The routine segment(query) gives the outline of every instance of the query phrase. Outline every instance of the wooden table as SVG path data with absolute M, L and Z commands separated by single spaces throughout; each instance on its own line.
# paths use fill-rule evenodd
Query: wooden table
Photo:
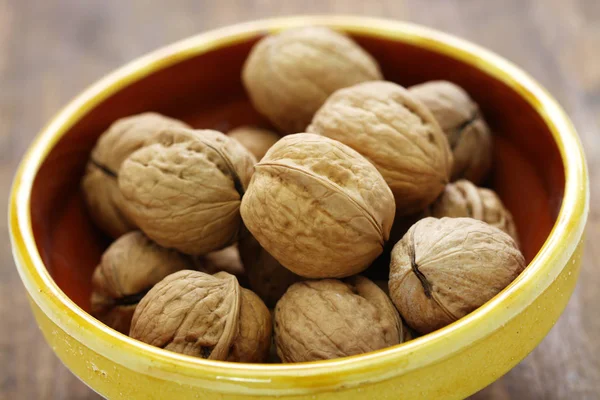
M 561 102 L 576 123 L 587 153 L 592 190 L 600 188 L 600 0 L 509 0 L 499 1 L 455 0 L 389 0 L 385 1 L 285 0 L 154 1 L 142 0 L 0 0 L 0 192 L 0 210 L 6 210 L 9 187 L 17 164 L 29 143 L 45 122 L 82 89 L 116 67 L 157 47 L 199 32 L 237 22 L 280 15 L 316 13 L 360 14 L 417 22 L 467 38 L 493 50 L 513 61 L 532 74 Z M 549 335 L 531 355 L 503 378 L 473 397 L 479 399 L 600 399 L 600 243 L 600 207 L 595 206 L 597 193 L 592 193 L 585 259 L 580 281 L 565 313 Z M 96 395 L 63 367 L 43 340 L 27 304 L 25 293 L 13 264 L 5 219 L 0 219 L 0 391 L 0 400 L 41 399 L 97 399 Z

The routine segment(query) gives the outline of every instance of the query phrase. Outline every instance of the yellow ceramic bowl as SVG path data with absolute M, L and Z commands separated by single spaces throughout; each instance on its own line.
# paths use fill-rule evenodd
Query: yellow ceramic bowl
M 426 28 L 403 23 L 355 17 L 302 17 L 253 22 L 208 32 L 164 48 L 132 62 L 93 85 L 58 114 L 40 134 L 22 162 L 15 179 L 10 206 L 10 228 L 15 262 L 30 298 L 31 308 L 47 341 L 68 368 L 101 395 L 113 399 L 240 399 L 279 396 L 292 399 L 458 399 L 472 394 L 505 374 L 538 344 L 557 320 L 575 287 L 580 265 L 582 238 L 588 211 L 588 180 L 583 152 L 575 131 L 564 112 L 542 87 L 513 64 L 473 44 Z M 448 327 L 402 345 L 367 354 L 336 360 L 292 365 L 256 365 L 209 361 L 176 354 L 135 341 L 103 325 L 87 313 L 90 275 L 107 240 L 92 227 L 82 205 L 77 186 L 90 150 L 99 134 L 115 118 L 151 109 L 184 119 L 196 126 L 226 130 L 242 123 L 266 123 L 249 105 L 239 78 L 241 66 L 254 41 L 267 32 L 308 24 L 323 24 L 347 32 L 379 60 L 386 78 L 407 85 L 429 79 L 449 78 L 464 86 L 475 97 L 496 133 L 495 173 L 491 181 L 515 216 L 529 265 L 519 278 L 486 305 Z

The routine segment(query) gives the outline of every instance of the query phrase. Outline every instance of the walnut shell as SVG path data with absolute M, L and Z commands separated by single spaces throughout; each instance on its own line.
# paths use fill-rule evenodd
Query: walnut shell
M 321 136 L 303 133 L 287 136 L 279 140 L 256 166 L 249 188 L 242 200 L 241 213 L 246 227 L 265 249 L 284 266 L 298 275 L 311 278 L 350 276 L 364 270 L 381 252 L 388 237 L 394 217 L 395 207 L 392 193 L 379 172 L 362 156 L 344 144 Z
M 270 313 L 262 301 L 252 292 L 241 287 L 234 276 L 224 272 L 211 275 L 200 272 L 187 270 L 171 274 L 155 286 L 140 302 L 133 317 L 130 334 L 131 337 L 161 348 L 184 354 L 215 360 L 245 362 L 262 362 L 268 357 L 272 330 Z
M 355 276 L 342 281 L 331 279 L 299 282 L 291 286 L 277 304 L 274 317 L 275 325 L 275 340 L 278 355 L 283 362 L 300 362 L 330 359 L 360 354 L 399 344 L 403 341 L 406 329 L 391 301 L 379 287 L 365 277 Z
M 292 133 L 303 132 L 316 111 L 334 91 L 361 82 L 382 79 L 381 73 L 375 60 L 349 37 L 324 27 L 303 27 L 268 36 L 259 41 L 253 48 L 243 68 L 242 78 L 253 105 L 284 133 Z
M 134 231 L 123 235 L 109 246 L 102 256 L 100 263 L 95 269 L 92 279 L 91 310 L 92 315 L 114 329 L 126 334 L 129 332 L 131 320 L 136 306 L 145 294 L 157 283 L 170 274 L 180 270 L 194 268 L 195 264 L 189 257 L 172 250 L 165 249 L 155 244 L 139 231 Z
M 149 112 L 120 119 L 113 123 L 99 138 L 91 154 L 82 183 L 83 196 L 87 204 L 90 215 L 97 226 L 110 236 L 116 238 L 127 232 L 136 229 L 136 225 L 123 213 L 123 199 L 118 187 L 117 176 L 122 162 L 132 153 L 143 146 L 147 139 L 170 127 L 188 127 L 183 122 L 154 113 Z
M 249 235 L 239 242 L 239 251 L 246 273 L 250 289 L 260 297 L 268 307 L 274 307 L 277 302 L 283 295 L 289 286 L 303 278 L 295 274 L 283 266 L 262 247 L 254 237 Z
M 271 146 L 275 144 L 281 137 L 276 133 L 265 129 L 247 126 L 242 126 L 229 131 L 227 135 L 233 138 L 239 142 L 254 155 L 257 160 L 261 160 Z
M 407 324 L 418 332 L 425 334 L 445 326 L 465 316 L 491 299 L 515 279 L 525 267 L 525 260 L 512 238 L 502 231 L 481 221 L 470 218 L 446 218 L 438 219 L 429 217 L 418 221 L 397 244 L 393 249 L 389 285 L 391 298 Z
M 436 218 L 449 217 L 468 217 L 480 220 L 498 228 L 507 233 L 513 238 L 518 245 L 518 236 L 512 215 L 504 206 L 497 194 L 492 190 L 478 187 L 466 180 L 460 180 L 446 186 L 445 190 L 442 194 L 429 208 L 429 215 Z
M 123 195 L 126 214 L 153 240 L 166 248 L 174 248 L 186 254 L 201 255 L 227 246 L 236 242 L 242 225 L 239 211 L 240 201 L 253 172 L 254 157 L 238 142 L 217 131 L 201 130 L 172 129 L 163 132 L 142 148 L 133 153 L 123 162 L 119 175 L 119 187 Z
M 244 275 L 245 271 L 240 255 L 237 244 L 235 244 L 222 249 L 209 253 L 201 257 L 201 262 L 206 272 L 212 274 L 222 271 L 227 272 L 238 277 Z
M 339 141 L 353 148 L 372 162 L 382 175 L 394 194 L 398 215 L 405 215 L 420 211 L 437 198 L 449 180 L 452 161 L 450 149 L 446 138 L 429 110 L 404 88 L 392 82 L 367 82 L 336 91 L 317 112 L 307 130 Z
M 454 156 L 454 162 L 451 177 L 453 181 L 459 179 L 464 178 L 476 183 L 481 183 L 488 173 L 492 164 L 492 135 L 482 116 L 478 106 L 461 87 L 447 81 L 431 81 L 410 87 L 409 91 L 428 107 L 440 125 L 447 137 Z

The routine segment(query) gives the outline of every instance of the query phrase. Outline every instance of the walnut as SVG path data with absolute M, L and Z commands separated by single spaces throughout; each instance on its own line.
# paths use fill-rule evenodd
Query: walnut
M 445 218 L 439 219 L 428 217 L 417 222 L 397 244 L 393 249 L 389 285 L 391 298 L 407 324 L 418 332 L 425 334 L 445 326 L 465 316 L 488 301 L 514 280 L 525 267 L 525 260 L 512 238 L 502 231 L 481 221 L 469 218 Z
M 137 305 L 144 295 L 157 283 L 170 274 L 180 270 L 194 268 L 195 264 L 190 258 L 175 251 L 162 248 L 151 241 L 139 231 L 133 231 L 121 236 L 103 254 L 100 263 L 95 269 L 92 279 L 91 314 L 109 326 L 123 333 L 128 334 L 132 316 Z
M 395 208 L 393 196 L 381 175 L 371 163 L 349 147 L 339 142 L 317 135 L 303 133 L 287 136 L 279 140 L 256 166 L 249 188 L 242 200 L 241 213 L 246 227 L 264 248 L 285 267 L 298 275 L 311 278 L 350 276 L 363 270 L 380 254 L 388 237 L 394 217 Z
M 187 270 L 171 274 L 155 286 L 140 302 L 133 317 L 130 334 L 131 337 L 161 348 L 188 355 L 214 360 L 245 362 L 262 362 L 267 358 L 271 341 L 271 317 L 269 311 L 261 300 L 251 291 L 241 287 L 234 276 L 224 272 L 211 275 L 200 272 Z
M 146 145 L 129 156 L 122 164 L 118 179 L 120 189 L 124 197 L 125 213 L 153 240 L 166 248 L 174 248 L 186 254 L 201 255 L 220 249 L 236 242 L 242 224 L 239 212 L 240 201 L 253 173 L 254 157 L 238 142 L 217 131 L 207 130 L 169 129 L 162 132 Z
M 118 187 L 117 176 L 122 162 L 132 153 L 143 146 L 144 142 L 149 138 L 170 127 L 188 127 L 183 122 L 154 113 L 150 112 L 120 119 L 113 123 L 99 138 L 91 154 L 82 183 L 83 193 L 90 215 L 98 227 L 111 236 L 116 238 L 129 231 L 136 229 L 136 225 L 123 214 L 123 199 Z
M 296 282 L 300 281 L 302 278 L 284 267 L 263 248 L 260 245 L 250 234 L 239 242 L 239 248 L 240 254 L 248 279 L 249 287 L 263 300 L 268 307 L 274 307 L 276 303 L 283 295 L 289 286 Z
M 492 190 L 478 187 L 466 180 L 460 180 L 446 186 L 441 196 L 430 206 L 428 211 L 429 215 L 436 218 L 449 217 L 468 217 L 480 220 L 498 228 L 507 233 L 518 243 L 518 235 L 511 213 L 504 206 L 497 194 Z
M 478 106 L 461 87 L 447 81 L 431 81 L 408 88 L 410 92 L 425 104 L 431 111 L 447 137 L 454 156 L 454 162 L 451 176 L 453 180 L 464 178 L 480 184 L 489 171 L 492 163 L 492 137 L 489 129 L 482 116 Z
M 271 146 L 275 144 L 280 138 L 280 137 L 277 133 L 264 129 L 246 126 L 242 126 L 228 132 L 228 136 L 234 138 L 253 154 L 257 160 L 261 160 Z
M 391 82 L 367 82 L 336 91 L 317 112 L 307 130 L 339 141 L 353 148 L 372 162 L 378 169 L 390 187 L 395 197 L 398 215 L 405 215 L 420 211 L 436 199 L 448 181 L 452 164 L 452 158 L 448 143 L 438 124 L 427 108 L 404 88 Z
M 243 68 L 242 78 L 252 102 L 257 110 L 268 118 L 274 125 L 285 133 L 303 132 L 317 109 L 323 104 L 329 95 L 338 89 L 366 81 L 382 79 L 382 75 L 376 62 L 372 57 L 347 36 L 323 27 L 302 27 L 267 36 L 256 44 L 249 55 Z
M 291 286 L 277 304 L 275 311 L 275 341 L 279 357 L 285 363 L 323 360 L 349 356 L 373 351 L 398 344 L 404 340 L 406 329 L 392 303 L 382 290 L 365 277 L 355 276 L 342 281 L 333 279 L 300 282 Z
M 237 277 L 242 276 L 245 272 L 245 270 L 241 260 L 237 244 L 235 244 L 222 249 L 209 253 L 201 257 L 201 262 L 206 272 L 212 274 L 222 271 L 227 272 Z

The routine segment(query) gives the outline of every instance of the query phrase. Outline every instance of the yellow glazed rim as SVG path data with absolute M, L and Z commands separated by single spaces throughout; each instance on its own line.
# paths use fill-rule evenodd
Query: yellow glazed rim
M 508 61 L 476 45 L 440 32 L 411 24 L 371 18 L 342 16 L 307 16 L 282 18 L 245 23 L 208 32 L 165 47 L 132 62 L 97 82 L 66 106 L 41 132 L 25 156 L 15 177 L 10 200 L 9 215 L 12 246 L 17 268 L 29 294 L 47 316 L 68 334 L 94 351 L 127 368 L 162 379 L 223 392 L 253 395 L 277 395 L 311 393 L 381 381 L 445 359 L 489 335 L 522 311 L 554 281 L 569 259 L 582 235 L 588 211 L 589 195 L 587 170 L 583 151 L 575 130 L 565 113 L 553 98 L 527 74 Z M 37 171 L 53 147 L 71 126 L 100 102 L 126 86 L 156 71 L 211 50 L 248 40 L 261 33 L 310 24 L 325 25 L 351 33 L 400 41 L 432 50 L 474 66 L 514 89 L 534 107 L 548 126 L 559 148 L 565 168 L 565 190 L 562 205 L 555 226 L 540 251 L 525 271 L 511 285 L 490 301 L 466 317 L 440 330 L 404 344 L 362 355 L 333 360 L 298 364 L 273 365 L 232 363 L 205 360 L 177 354 L 147 345 L 112 330 L 85 312 L 65 295 L 52 279 L 44 265 L 36 246 L 31 226 L 30 203 L 31 190 Z

